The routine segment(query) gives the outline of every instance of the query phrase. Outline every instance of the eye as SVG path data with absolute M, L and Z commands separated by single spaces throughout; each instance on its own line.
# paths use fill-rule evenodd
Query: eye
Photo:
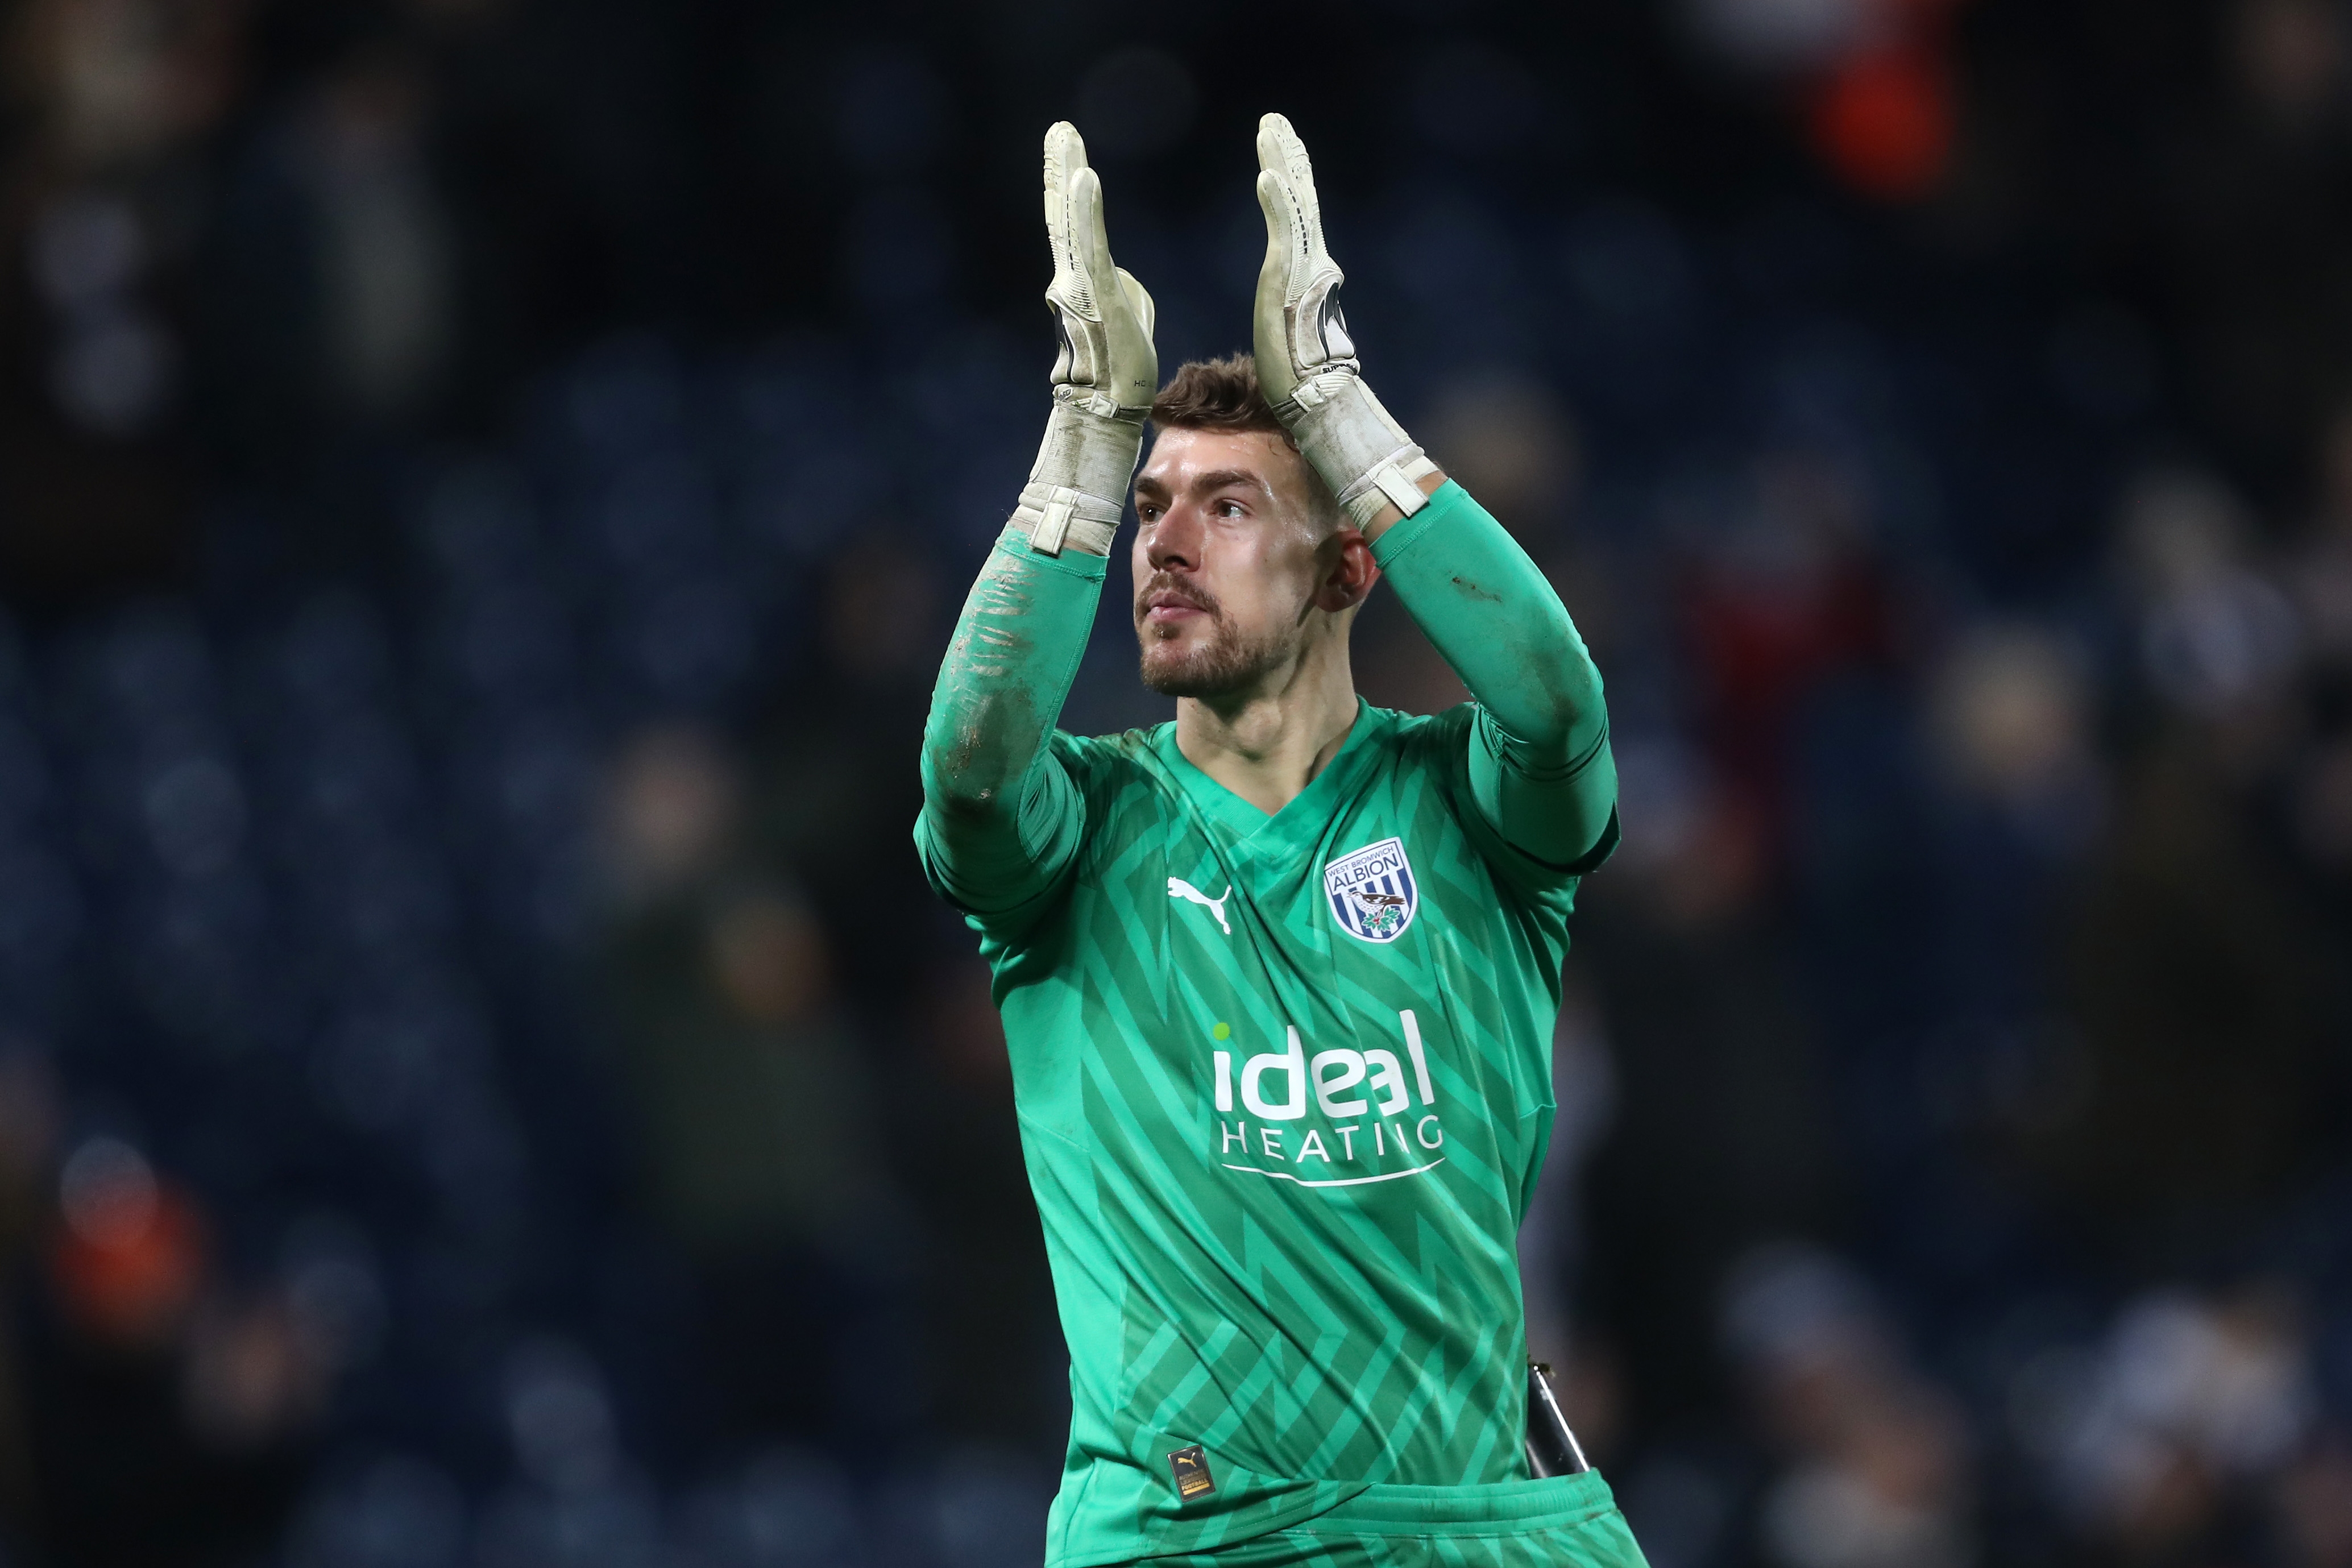
M 1245 515 L 1245 510 L 1242 504 L 1236 500 L 1227 500 L 1217 502 L 1217 515 L 1225 518 L 1239 518 Z

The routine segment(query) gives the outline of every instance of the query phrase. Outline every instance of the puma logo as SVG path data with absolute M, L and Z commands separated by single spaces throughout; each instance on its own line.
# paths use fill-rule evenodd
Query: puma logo
M 1168 883 L 1169 897 L 1182 899 L 1210 910 L 1224 934 L 1231 936 L 1231 931 L 1223 908 L 1231 894 L 1230 884 L 1225 891 L 1213 900 L 1183 879 L 1171 877 Z

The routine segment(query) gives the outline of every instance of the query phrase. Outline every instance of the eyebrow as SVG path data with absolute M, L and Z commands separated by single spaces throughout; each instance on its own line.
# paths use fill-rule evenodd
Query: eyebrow
M 1237 468 L 1207 471 L 1198 477 L 1192 487 L 1195 493 L 1202 493 L 1230 487 L 1244 488 L 1263 493 L 1271 493 L 1263 477 L 1252 470 Z
M 1246 489 L 1261 494 L 1270 494 L 1270 488 L 1260 474 L 1245 468 L 1228 468 L 1204 472 L 1194 479 L 1190 487 L 1194 493 L 1205 493 L 1230 487 Z M 1167 499 L 1171 493 L 1166 484 L 1157 478 L 1147 475 L 1137 478 L 1133 486 L 1135 494 L 1159 500 Z

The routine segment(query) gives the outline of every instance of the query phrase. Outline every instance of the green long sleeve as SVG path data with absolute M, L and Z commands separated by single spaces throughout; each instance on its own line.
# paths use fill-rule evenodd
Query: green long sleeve
M 1394 525 L 1374 543 L 1374 555 L 1410 615 L 1465 685 L 1482 709 L 1469 743 L 1469 769 L 1474 803 L 1505 842 L 1538 861 L 1559 870 L 1589 870 L 1613 847 L 1616 780 L 1600 674 L 1559 596 L 1517 541 L 1459 485 L 1449 481 L 1414 515 Z
M 992 550 L 963 607 L 934 690 L 920 761 L 925 802 L 915 837 L 928 877 L 953 903 L 974 913 L 1002 915 L 1047 893 L 1074 860 L 1085 829 L 1084 800 L 1047 744 L 1089 638 L 1108 564 L 1106 557 L 1072 550 L 1052 556 L 1033 552 L 1023 531 L 1009 527 Z

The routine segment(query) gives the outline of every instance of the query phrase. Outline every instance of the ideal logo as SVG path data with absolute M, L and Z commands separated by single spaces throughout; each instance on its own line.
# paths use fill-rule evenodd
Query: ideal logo
M 1298 1166 L 1317 1160 L 1322 1168 L 1297 1171 L 1222 1162 L 1226 1168 L 1317 1187 L 1352 1186 L 1418 1174 L 1444 1163 L 1443 1156 L 1405 1169 L 1381 1169 L 1399 1158 L 1419 1161 L 1444 1142 L 1423 1043 L 1415 1013 L 1402 1009 L 1398 1016 L 1412 1078 L 1410 1088 L 1397 1054 L 1386 1049 L 1330 1048 L 1308 1054 L 1297 1026 L 1287 1026 L 1285 1049 L 1249 1057 L 1241 1064 L 1238 1079 L 1240 1108 L 1265 1123 L 1296 1123 L 1309 1115 L 1309 1099 L 1329 1125 L 1302 1129 L 1274 1125 L 1253 1127 L 1246 1118 L 1229 1124 L 1223 1118 L 1234 1111 L 1236 1080 L 1231 1051 L 1213 1053 L 1213 1089 L 1221 1155 L 1239 1150 L 1245 1159 Z M 1412 1089 L 1417 1089 L 1423 1114 L 1414 1120 Z M 1364 1173 L 1339 1174 L 1348 1166 Z M 1295 1152 L 1286 1141 L 1298 1135 Z
M 1393 942 L 1409 927 L 1417 910 L 1418 889 L 1401 837 L 1392 837 L 1328 862 L 1323 873 L 1327 897 L 1341 927 L 1362 941 L 1383 944 Z

